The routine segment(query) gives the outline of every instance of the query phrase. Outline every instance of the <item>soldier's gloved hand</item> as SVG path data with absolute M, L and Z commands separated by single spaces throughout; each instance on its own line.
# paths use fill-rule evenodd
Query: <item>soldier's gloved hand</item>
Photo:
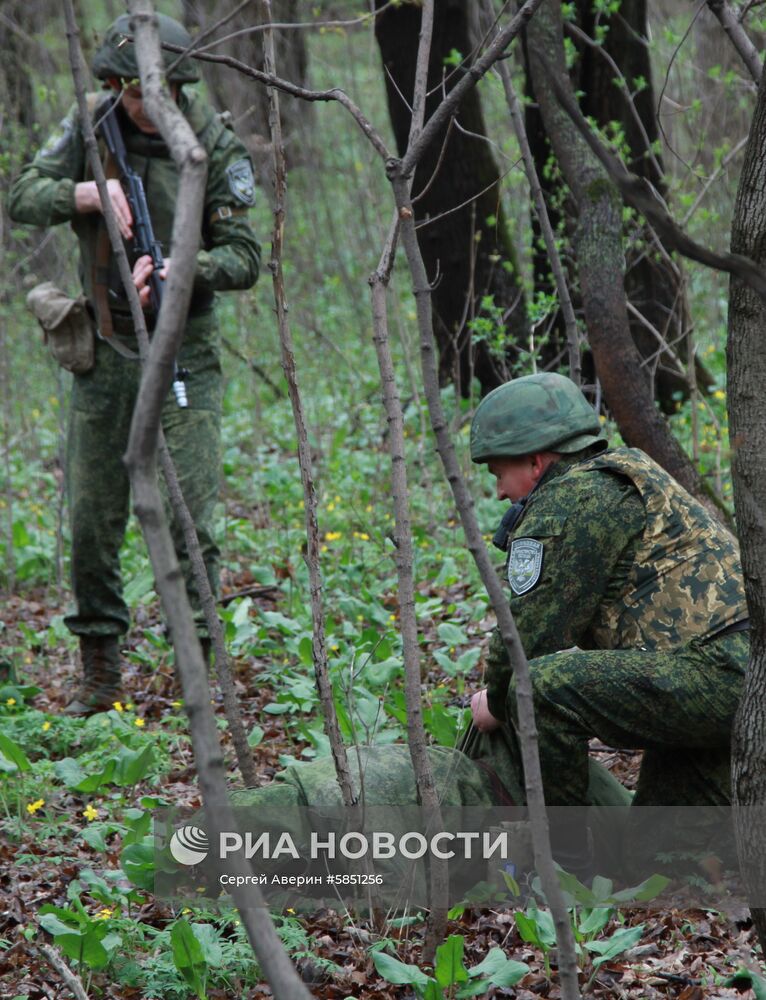
M 151 255 L 144 255 L 138 259 L 134 265 L 132 275 L 135 286 L 138 291 L 142 308 L 147 309 L 150 304 L 150 288 L 148 284 L 149 279 L 154 270 Z M 164 262 L 164 266 L 159 273 L 161 279 L 166 279 L 171 260 L 170 258 L 166 258 Z
M 112 178 L 107 181 L 107 187 L 113 210 L 114 210 L 120 231 L 124 239 L 132 239 L 132 215 L 129 204 L 119 180 Z M 89 181 L 75 184 L 75 207 L 77 212 L 81 214 L 96 212 L 101 212 L 101 202 L 97 186 L 95 181 Z
M 474 724 L 479 731 L 484 732 L 490 732 L 499 727 L 503 723 L 490 713 L 487 703 L 487 691 L 484 689 L 475 694 L 471 700 L 471 707 Z

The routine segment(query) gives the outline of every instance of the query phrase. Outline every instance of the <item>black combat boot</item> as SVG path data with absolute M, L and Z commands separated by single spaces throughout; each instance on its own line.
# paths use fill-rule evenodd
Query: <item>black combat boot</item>
M 108 636 L 80 636 L 80 644 L 83 678 L 82 685 L 64 710 L 66 714 L 84 716 L 111 709 L 115 701 L 121 700 L 121 680 L 119 638 L 113 634 Z

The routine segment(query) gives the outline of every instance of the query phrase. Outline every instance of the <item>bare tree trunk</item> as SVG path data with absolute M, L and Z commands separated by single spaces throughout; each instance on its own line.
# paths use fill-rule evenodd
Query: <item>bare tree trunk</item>
M 582 94 L 582 112 L 592 117 L 605 129 L 614 121 L 621 125 L 629 152 L 629 169 L 648 180 L 663 198 L 667 193 L 657 120 L 648 35 L 647 0 L 623 0 L 617 13 L 596 15 L 588 0 L 578 0 L 578 20 L 581 31 L 573 30 L 574 39 L 580 50 L 576 87 Z M 655 394 L 665 412 L 675 412 L 676 398 L 688 395 L 689 385 L 677 353 L 690 321 L 681 266 L 665 251 L 647 223 L 638 218 L 626 250 L 625 283 L 627 297 L 641 316 L 631 313 L 629 323 L 633 339 L 652 376 Z M 712 385 L 712 378 L 698 362 L 697 380 L 704 385 Z M 650 327 L 659 332 L 663 340 L 672 342 L 676 350 L 666 351 L 651 332 Z M 599 28 L 606 33 L 602 43 L 593 41 Z
M 162 84 L 163 72 L 156 22 L 150 0 L 130 0 L 129 9 L 134 18 L 136 48 L 145 103 L 180 167 L 178 206 L 173 229 L 174 261 L 149 354 L 142 375 L 126 459 L 135 497 L 135 506 L 144 532 L 160 594 L 173 634 L 210 838 L 216 840 L 220 831 L 237 829 L 226 791 L 225 776 L 202 655 L 157 484 L 156 459 L 162 406 L 173 378 L 174 360 L 182 337 L 196 263 L 207 165 L 207 156 Z M 231 891 L 253 948 L 278 1000 L 309 1000 L 309 994 L 292 965 L 276 933 L 258 887 L 250 886 L 249 892 L 236 887 Z M 114 247 L 121 243 L 85 101 L 77 30 L 70 0 L 65 0 L 70 56 L 89 159 L 98 183 L 106 222 Z M 118 261 L 136 326 L 142 328 L 143 318 L 124 252 Z M 235 861 L 235 874 L 251 875 L 249 865 Z
M 418 241 L 433 288 L 441 383 L 450 382 L 456 374 L 462 395 L 469 396 L 471 376 L 475 374 L 485 392 L 507 380 L 521 350 L 529 348 L 529 328 L 516 255 L 499 194 L 500 173 L 485 127 L 479 93 L 473 87 L 461 101 L 452 120 L 446 121 L 419 161 L 414 177 L 413 202 L 418 224 Z M 389 111 L 400 156 L 407 147 L 422 4 L 409 2 L 394 6 L 376 0 L 377 8 L 386 7 L 377 17 L 375 32 L 383 60 Z M 464 75 L 473 60 L 468 0 L 436 0 L 434 28 L 428 78 L 427 117 Z M 474 339 L 467 324 L 479 316 L 490 317 L 491 311 L 482 309 L 482 300 L 489 295 L 502 313 L 502 330 L 496 330 L 498 341 Z M 453 65 L 456 51 L 461 57 L 460 66 Z
M 766 439 L 766 351 L 762 337 L 766 321 L 766 302 L 738 278 L 731 278 L 727 353 L 728 363 L 728 399 L 735 506 L 748 606 L 751 618 L 751 648 L 743 695 L 735 721 L 732 746 L 733 788 L 738 846 L 744 884 L 762 906 L 766 893 L 766 845 L 764 841 L 763 809 L 766 804 L 766 455 L 763 444 Z M 766 264 L 766 161 L 762 155 L 766 140 L 766 73 L 761 80 L 737 195 L 732 225 L 732 251 L 752 257 L 757 263 Z M 766 955 L 766 909 L 757 906 L 752 912 L 762 949 Z M 753 822 L 754 816 L 761 816 L 761 822 Z
M 391 458 L 391 483 L 395 521 L 395 553 L 398 581 L 399 619 L 403 648 L 408 743 L 419 795 L 428 824 L 429 836 L 443 831 L 443 822 L 427 749 L 427 741 L 423 723 L 421 670 L 415 602 L 414 563 L 408 486 L 404 442 L 404 422 L 389 342 L 386 294 L 392 266 L 397 227 L 393 226 L 377 268 L 370 279 L 373 323 L 373 339 L 377 355 L 388 428 L 388 441 Z M 446 928 L 448 900 L 448 868 L 443 860 L 434 858 L 431 862 L 431 905 L 423 956 L 425 962 L 432 963 L 437 945 L 443 940 Z
M 565 67 L 561 10 L 555 0 L 545 0 L 529 27 L 527 34 L 532 79 L 548 137 L 565 179 L 575 199 L 578 212 L 575 248 L 589 341 L 607 401 L 626 442 L 647 452 L 688 490 L 719 515 L 697 473 L 653 403 L 650 386 L 631 336 L 627 310 L 622 239 L 622 203 L 617 190 L 556 98 L 551 76 L 555 72 L 559 88 L 571 95 L 571 85 Z

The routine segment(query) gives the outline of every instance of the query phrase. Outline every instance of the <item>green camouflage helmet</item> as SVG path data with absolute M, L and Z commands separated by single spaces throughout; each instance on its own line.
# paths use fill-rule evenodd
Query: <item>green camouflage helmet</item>
M 543 373 L 518 378 L 495 388 L 480 403 L 472 421 L 470 445 L 472 462 L 483 463 L 494 457 L 516 457 L 548 450 L 564 453 L 573 453 L 593 444 L 606 444 L 598 416 L 577 386 L 568 378 L 555 373 Z
M 95 56 L 92 67 L 94 75 L 100 80 L 116 77 L 128 80 L 138 78 L 139 72 L 133 43 L 125 40 L 134 34 L 131 24 L 131 15 L 124 14 L 111 24 Z M 184 27 L 174 19 L 162 14 L 157 14 L 160 42 L 186 47 L 191 44 L 191 37 Z M 199 76 L 192 61 L 187 56 L 168 74 L 168 81 L 181 84 L 198 82 Z M 179 53 L 163 50 L 163 61 L 166 69 L 177 60 Z

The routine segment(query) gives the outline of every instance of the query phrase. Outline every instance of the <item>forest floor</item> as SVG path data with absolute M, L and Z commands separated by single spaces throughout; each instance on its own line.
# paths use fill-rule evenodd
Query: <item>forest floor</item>
M 52 787 L 43 777 L 45 803 L 30 814 L 19 807 L 20 821 L 0 848 L 2 876 L 0 883 L 0 997 L 37 1000 L 70 996 L 59 972 L 52 968 L 38 947 L 48 935 L 36 926 L 40 908 L 49 903 L 65 912 L 72 903 L 71 883 L 86 870 L 117 870 L 114 887 L 128 893 L 131 887 L 118 868 L 124 828 L 104 829 L 104 837 L 96 836 L 96 825 L 85 818 L 94 795 Z M 593 996 L 674 1000 L 764 996 L 760 982 L 753 993 L 746 973 L 735 982 L 731 978 L 754 962 L 755 933 L 746 912 L 638 908 L 614 910 L 601 934 L 606 938 L 617 929 L 642 926 L 639 940 L 631 948 L 601 965 L 589 988 Z M 330 909 L 321 909 L 305 918 L 282 915 L 281 933 L 313 995 L 326 999 L 413 997 L 412 987 L 393 986 L 378 974 L 369 947 L 385 937 L 402 962 L 419 964 L 422 922 L 382 928 L 365 921 L 355 922 Z M 86 911 L 114 924 L 123 941 L 122 959 L 102 970 L 80 967 L 90 995 L 118 1000 L 195 995 L 172 981 L 172 968 L 161 954 L 161 933 L 179 915 L 173 907 L 145 892 L 136 894 L 126 913 L 123 899 L 90 894 L 86 885 L 78 897 Z M 42 593 L 12 598 L 6 607 L 5 635 L 9 649 L 27 649 L 23 683 L 40 688 L 16 715 L 17 705 L 5 706 L 18 738 L 20 718 L 39 730 L 41 743 L 59 728 L 64 745 L 50 755 L 75 754 L 85 723 L 62 719 L 61 712 L 71 694 L 76 668 L 71 643 L 29 647 L 29 634 L 44 635 L 61 611 Z M 142 608 L 138 628 L 128 635 L 123 718 L 133 720 L 143 739 L 182 729 L 171 664 L 143 636 L 158 625 L 156 605 Z M 488 995 L 525 999 L 560 996 L 555 979 L 547 974 L 544 952 L 521 939 L 512 909 L 466 908 L 450 923 L 448 933 L 463 939 L 463 960 L 468 969 L 485 958 L 490 947 L 498 945 L 515 960 L 526 963 L 530 970 L 512 987 L 492 986 Z M 267 783 L 280 768 L 280 757 L 299 753 L 308 743 L 296 739 L 284 714 L 268 715 L 262 711 L 275 695 L 253 658 L 235 660 L 236 686 L 247 730 L 263 725 L 263 737 L 254 749 L 260 782 Z M 117 788 L 97 800 L 98 821 L 159 796 L 176 804 L 197 808 L 200 802 L 190 745 L 176 738 L 163 746 L 164 767 L 131 788 L 129 799 Z M 269 988 L 246 975 L 216 976 L 212 971 L 205 990 L 209 998 L 270 996 Z M 628 787 L 634 786 L 640 757 L 597 745 L 593 751 Z M 234 945 L 242 935 L 236 919 L 216 924 L 220 941 Z M 231 751 L 220 696 L 215 696 L 215 713 L 221 723 L 224 748 Z M 260 608 L 274 611 L 276 596 L 267 590 L 255 599 Z M 127 920 L 141 928 L 134 938 L 135 955 L 128 954 Z M 10 820 L 8 788 L 2 797 Z M 89 827 L 89 843 L 78 834 Z M 231 580 L 229 589 L 236 590 L 241 581 Z M 555 970 L 554 950 L 547 957 Z

